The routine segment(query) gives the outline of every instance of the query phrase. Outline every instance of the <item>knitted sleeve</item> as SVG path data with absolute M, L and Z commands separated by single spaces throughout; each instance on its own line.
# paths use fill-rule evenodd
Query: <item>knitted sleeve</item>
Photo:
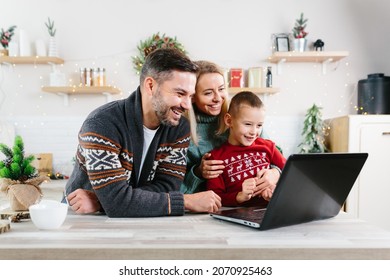
M 120 134 L 105 123 L 93 119 L 85 122 L 79 135 L 79 154 L 85 164 L 84 168 L 92 187 L 96 194 L 106 214 L 110 217 L 139 217 L 173 215 L 184 215 L 184 203 L 182 194 L 172 188 L 169 197 L 166 193 L 167 189 L 165 185 L 159 185 L 151 187 L 152 190 L 133 186 L 130 179 L 132 175 L 133 158 L 133 154 L 121 148 L 119 139 L 112 139 Z M 169 181 L 173 174 L 165 174 L 156 175 L 159 179 Z M 185 165 L 185 157 L 177 160 L 184 160 Z
M 205 180 L 196 176 L 194 171 L 196 167 L 197 168 L 201 161 L 202 156 L 197 148 L 195 144 L 191 143 L 188 150 L 187 157 L 187 168 L 183 183 L 181 185 L 180 190 L 181 192 L 186 194 L 190 194 L 198 192 L 206 190 L 205 189 Z

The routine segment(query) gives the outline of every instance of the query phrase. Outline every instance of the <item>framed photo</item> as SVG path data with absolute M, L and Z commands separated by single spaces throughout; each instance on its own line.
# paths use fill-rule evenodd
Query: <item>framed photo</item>
M 286 34 L 282 34 L 284 35 L 277 35 L 276 38 L 276 51 L 281 52 L 286 52 L 290 50 L 289 36 Z
M 273 51 L 280 52 L 287 52 L 291 50 L 290 43 L 290 34 L 286 33 L 279 33 L 275 34 L 272 34 L 272 47 Z

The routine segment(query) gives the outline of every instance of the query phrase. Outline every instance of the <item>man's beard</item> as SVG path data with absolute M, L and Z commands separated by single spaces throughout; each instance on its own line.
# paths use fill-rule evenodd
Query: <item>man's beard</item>
M 160 90 L 158 88 L 156 92 L 153 96 L 152 99 L 152 105 L 155 112 L 161 124 L 168 126 L 177 126 L 178 122 L 169 119 L 169 115 L 171 110 L 171 107 L 170 107 L 164 102 L 163 97 Z

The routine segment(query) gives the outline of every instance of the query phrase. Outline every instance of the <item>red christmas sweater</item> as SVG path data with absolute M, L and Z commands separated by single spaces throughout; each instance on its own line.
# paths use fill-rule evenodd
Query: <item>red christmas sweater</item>
M 222 174 L 216 178 L 208 180 L 206 184 L 208 190 L 212 190 L 221 197 L 223 206 L 265 206 L 269 203 L 261 197 L 254 197 L 243 203 L 239 203 L 235 200 L 237 195 L 242 189 L 242 184 L 245 179 L 257 177 L 255 176 L 260 170 L 270 168 L 270 164 L 277 166 L 282 170 L 286 162 L 285 158 L 277 148 L 274 142 L 261 138 L 257 138 L 251 146 L 235 146 L 226 142 L 218 148 L 212 150 L 210 159 L 219 160 L 223 160 L 224 162 L 225 168 Z

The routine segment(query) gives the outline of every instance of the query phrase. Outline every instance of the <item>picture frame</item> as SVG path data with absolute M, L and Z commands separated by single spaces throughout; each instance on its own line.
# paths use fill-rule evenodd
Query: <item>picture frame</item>
M 286 52 L 290 51 L 290 42 L 288 34 L 279 34 L 281 35 L 276 35 L 276 39 L 275 37 L 276 43 L 276 51 L 281 52 Z

